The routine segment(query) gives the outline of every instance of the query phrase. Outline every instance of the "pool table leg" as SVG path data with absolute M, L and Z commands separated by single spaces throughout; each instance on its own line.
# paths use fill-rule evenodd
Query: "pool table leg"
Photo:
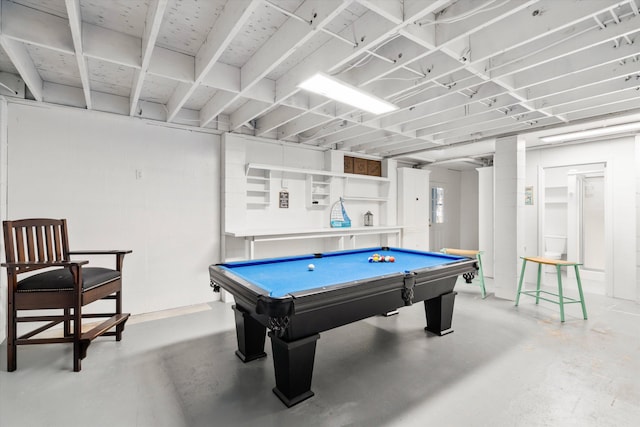
M 425 300 L 424 302 L 427 324 L 426 330 L 441 336 L 453 332 L 452 325 L 452 318 L 455 296 L 458 292 L 451 292 L 432 299 Z
M 264 349 L 266 333 L 266 327 L 261 324 L 252 317 L 249 312 L 241 307 L 234 305 L 232 307 L 235 313 L 236 329 L 238 349 L 235 353 L 244 363 L 249 362 L 266 356 Z
M 277 337 L 274 333 L 270 331 L 269 335 L 271 339 L 276 381 L 276 386 L 273 391 L 287 407 L 293 406 L 315 395 L 310 389 L 315 355 L 316 343 L 321 335 L 317 334 L 294 341 L 288 342 Z

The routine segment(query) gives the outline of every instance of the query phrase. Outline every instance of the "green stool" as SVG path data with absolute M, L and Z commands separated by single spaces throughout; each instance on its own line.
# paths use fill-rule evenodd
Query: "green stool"
M 440 251 L 445 254 L 446 254 L 470 257 L 471 258 L 475 257 L 478 261 L 478 272 L 479 284 L 481 291 L 481 295 L 483 299 L 486 297 L 486 292 L 483 271 L 481 255 L 483 252 L 479 250 L 471 250 L 459 249 L 445 248 Z M 474 273 L 464 273 L 463 276 L 467 283 L 472 283 Z
M 516 300 L 514 306 L 518 306 L 520 295 L 528 295 L 536 298 L 536 304 L 538 304 L 540 299 L 556 304 L 560 305 L 560 312 L 561 322 L 565 322 L 564 309 L 564 304 L 575 303 L 581 303 L 584 320 L 587 320 L 587 314 L 578 266 L 582 264 L 570 261 L 549 259 L 540 257 L 521 257 L 523 261 Z M 580 300 L 564 296 L 561 275 L 561 266 L 574 267 L 576 276 Z M 558 285 L 558 294 L 546 291 L 540 289 L 541 283 L 542 266 L 543 264 L 556 266 Z M 536 290 L 526 291 L 522 291 L 525 269 L 527 261 L 538 263 L 537 286 Z M 539 294 L 544 294 L 558 297 L 554 300 L 542 297 Z

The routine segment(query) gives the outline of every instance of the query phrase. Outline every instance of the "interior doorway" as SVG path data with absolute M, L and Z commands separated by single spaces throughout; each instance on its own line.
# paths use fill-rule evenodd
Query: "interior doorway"
M 582 265 L 580 269 L 583 286 L 586 292 L 604 295 L 608 293 L 607 278 L 607 237 L 606 218 L 610 216 L 606 202 L 606 163 L 595 163 L 542 168 L 541 173 L 541 197 L 543 201 L 539 214 L 540 248 L 545 257 L 556 259 L 562 259 L 580 262 Z M 545 283 L 555 283 L 554 270 L 549 270 Z M 568 273 L 571 277 L 574 273 Z
M 430 190 L 430 213 L 429 222 L 430 230 L 429 235 L 430 239 L 429 246 L 431 251 L 438 251 L 447 246 L 446 241 L 446 224 L 448 221 L 447 192 L 445 183 L 432 182 Z

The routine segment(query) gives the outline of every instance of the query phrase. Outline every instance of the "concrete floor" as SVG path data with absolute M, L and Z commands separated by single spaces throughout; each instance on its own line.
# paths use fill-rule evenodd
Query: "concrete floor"
M 594 295 L 586 295 L 589 320 L 582 320 L 579 305 L 567 306 L 567 322 L 560 324 L 557 305 L 542 302 L 536 307 L 532 298 L 523 298 L 519 307 L 491 295 L 482 301 L 477 287 L 459 283 L 454 316 L 454 333 L 440 338 L 426 333 L 423 304 L 402 308 L 398 316 L 372 318 L 323 333 L 318 343 L 312 389 L 316 396 L 288 410 L 271 391 L 274 382 L 270 343 L 267 338 L 267 358 L 244 364 L 233 354 L 236 348 L 233 312 L 229 305 L 216 302 L 187 314 L 128 324 L 123 341 L 118 344 L 105 337 L 91 344 L 81 373 L 72 373 L 71 345 L 25 346 L 18 349 L 18 371 L 7 374 L 4 344 L 0 350 L 0 426 L 31 426 L 428 426 L 637 426 L 640 419 L 640 304 Z

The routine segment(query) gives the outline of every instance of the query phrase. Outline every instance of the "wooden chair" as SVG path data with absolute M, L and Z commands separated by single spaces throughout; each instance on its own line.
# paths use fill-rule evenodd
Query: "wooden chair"
M 102 335 L 116 336 L 116 342 L 121 340 L 128 313 L 122 313 L 122 285 L 121 270 L 124 256 L 132 250 L 69 251 L 66 219 L 24 219 L 3 222 L 6 262 L 0 265 L 7 268 L 8 286 L 7 371 L 16 371 L 17 345 L 73 342 L 73 367 L 76 372 L 81 370 L 81 360 L 85 358 L 88 347 L 93 339 Z M 89 261 L 71 261 L 70 255 L 116 255 L 115 269 L 96 267 L 86 267 Z M 115 299 L 115 312 L 106 313 L 82 314 L 83 306 L 102 299 Z M 59 337 L 33 338 L 63 321 L 64 327 Z M 83 333 L 82 318 L 105 318 L 109 318 Z M 46 323 L 19 336 L 17 325 L 24 322 Z M 43 315 L 41 311 L 31 316 L 21 315 L 24 311 L 56 309 L 54 315 Z M 47 271 L 32 274 L 42 269 Z

